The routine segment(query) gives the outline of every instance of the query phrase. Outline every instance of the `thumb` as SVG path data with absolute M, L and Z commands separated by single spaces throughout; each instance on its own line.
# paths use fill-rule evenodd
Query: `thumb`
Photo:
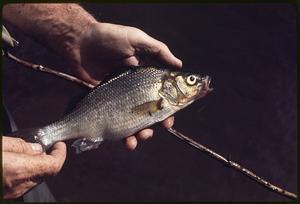
M 165 64 L 170 65 L 177 68 L 181 68 L 182 66 L 182 61 L 174 56 L 169 49 L 164 43 L 153 38 L 145 33 L 144 34 L 142 37 L 138 38 L 137 38 L 139 42 L 135 42 L 137 43 L 137 50 L 141 50 L 139 51 L 144 52 L 153 56 L 158 60 Z
M 66 144 L 63 142 L 58 142 L 53 145 L 52 150 L 49 154 L 41 155 L 34 158 L 31 158 L 31 164 L 30 168 L 34 169 L 30 171 L 27 172 L 32 172 L 32 176 L 38 177 L 41 176 L 41 177 L 48 176 L 53 176 L 57 174 L 61 169 L 65 161 L 66 157 Z
M 43 179 L 48 176 L 53 176 L 57 174 L 61 169 L 63 165 L 66 158 L 66 145 L 62 142 L 57 142 L 53 147 L 52 151 L 48 154 L 31 155 L 27 154 L 23 154 L 12 152 L 3 152 L 4 163 L 5 161 L 8 164 L 2 164 L 5 165 L 13 170 L 14 180 L 16 179 L 20 181 L 25 180 L 27 181 L 32 180 L 39 181 Z M 16 162 L 9 162 L 14 161 Z
M 4 136 L 2 138 L 2 151 L 7 152 L 22 153 L 31 155 L 43 153 L 43 149 L 41 145 L 37 143 L 29 143 L 20 138 L 17 138 Z
M 53 146 L 52 150 L 48 156 L 51 157 L 52 160 L 55 165 L 54 164 L 54 168 L 52 168 L 52 172 L 49 172 L 50 175 L 54 175 L 58 173 L 62 167 L 65 161 L 66 157 L 66 144 L 63 142 L 58 142 Z

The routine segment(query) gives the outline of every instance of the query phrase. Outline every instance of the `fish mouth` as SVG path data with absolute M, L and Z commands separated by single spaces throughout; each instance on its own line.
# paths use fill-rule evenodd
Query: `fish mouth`
M 195 98 L 197 99 L 201 98 L 207 95 L 207 94 L 213 90 L 214 89 L 210 87 L 211 79 L 211 77 L 207 76 L 205 78 L 204 76 L 202 80 L 203 84 L 203 85 L 199 87 L 199 93 L 197 97 Z
M 214 89 L 210 87 L 209 86 L 211 82 L 211 77 L 210 76 L 206 76 L 204 79 L 204 89 L 208 92 L 210 92 Z

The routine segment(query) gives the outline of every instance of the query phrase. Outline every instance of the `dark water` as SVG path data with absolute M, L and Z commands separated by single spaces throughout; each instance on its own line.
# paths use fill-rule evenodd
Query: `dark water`
M 264 178 L 292 192 L 297 192 L 297 60 L 296 56 L 297 46 L 296 13 L 295 7 L 287 4 L 188 4 L 138 4 L 118 5 L 84 4 L 82 5 L 100 21 L 139 27 L 150 35 L 166 43 L 176 56 L 183 60 L 184 69 L 210 75 L 213 80 L 214 92 L 204 99 L 194 104 L 176 115 L 175 128 L 205 145 L 249 168 Z M 75 156 L 74 150 L 69 147 L 67 160 L 61 172 L 55 177 L 47 180 L 57 199 L 61 201 L 239 201 L 278 201 L 287 199 L 267 190 L 251 180 L 183 143 L 158 126 L 152 139 L 144 142 L 140 142 L 136 151 L 128 152 L 121 143 L 110 143 L 102 145 L 99 149 Z M 14 63 L 4 61 L 3 76 L 3 95 L 11 112 L 20 128 L 38 126 L 57 119 L 62 116 L 70 99 L 86 90 L 76 85 L 54 77 L 30 71 Z M 59 67 L 68 72 L 68 68 L 64 60 L 10 27 L 13 34 L 21 43 L 20 48 L 14 51 L 17 56 L 52 67 Z

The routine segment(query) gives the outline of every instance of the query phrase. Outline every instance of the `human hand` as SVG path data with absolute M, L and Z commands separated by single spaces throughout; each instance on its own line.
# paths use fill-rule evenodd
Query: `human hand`
M 13 24 L 30 36 L 34 37 L 38 41 L 52 49 L 68 61 L 69 61 L 72 73 L 81 79 L 95 85 L 109 72 L 113 72 L 114 68 L 117 68 L 128 65 L 144 65 L 147 58 L 151 57 L 164 64 L 179 68 L 182 66 L 182 62 L 173 55 L 165 44 L 151 37 L 139 29 L 133 27 L 97 22 L 96 19 L 77 4 L 45 4 L 40 3 L 36 4 L 6 4 L 3 9 L 3 18 L 7 21 Z M 153 130 L 147 129 L 137 134 L 139 138 L 144 139 L 152 136 Z M 129 149 L 135 149 L 137 142 L 135 137 L 128 137 L 126 144 Z M 164 126 L 168 128 L 174 123 L 172 118 L 163 122 Z
M 132 66 L 145 65 L 146 60 L 151 57 L 167 65 L 177 68 L 181 68 L 182 64 L 181 60 L 180 60 L 173 55 L 165 44 L 151 37 L 138 28 L 113 24 L 96 22 L 91 24 L 82 35 L 78 41 L 78 45 L 73 47 L 68 57 L 69 62 L 73 65 L 71 71 L 80 78 L 92 84 L 99 84 L 98 80 L 103 78 L 106 74 L 114 71 L 114 69 L 124 66 Z
M 47 177 L 56 175 L 61 169 L 66 158 L 66 146 L 64 142 L 59 142 L 54 145 L 52 150 L 49 154 L 43 153 L 42 146 L 37 143 L 28 143 L 21 139 L 17 138 L 2 136 L 2 157 L 3 177 L 4 195 L 4 199 L 13 199 L 17 198 L 21 196 L 44 180 Z
M 77 46 L 73 46 L 74 49 L 67 53 L 68 59 L 72 66 L 72 70 L 73 74 L 86 81 L 95 85 L 99 83 L 98 79 L 102 79 L 107 73 L 111 72 L 115 69 L 124 66 L 133 66 L 144 65 L 146 60 L 150 57 L 167 65 L 177 68 L 181 68 L 182 62 L 173 55 L 165 44 L 151 37 L 139 29 L 132 27 L 125 26 L 106 23 L 95 22 L 82 35 Z M 154 131 L 151 129 L 145 129 L 136 134 L 136 136 L 131 136 L 125 139 L 126 147 L 132 151 L 137 145 L 137 138 L 144 140 L 152 136 Z M 173 125 L 174 117 L 170 117 L 162 123 L 164 127 L 169 128 Z

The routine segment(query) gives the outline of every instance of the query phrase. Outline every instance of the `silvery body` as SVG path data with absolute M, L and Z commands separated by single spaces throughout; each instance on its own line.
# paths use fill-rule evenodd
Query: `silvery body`
M 51 147 L 55 142 L 60 141 L 79 138 L 73 144 L 78 153 L 84 151 L 96 148 L 104 141 L 109 140 L 119 140 L 135 133 L 144 128 L 152 125 L 163 120 L 190 104 L 197 99 L 206 95 L 211 89 L 209 88 L 210 78 L 197 75 L 151 67 L 141 67 L 139 68 L 133 68 L 119 74 L 96 87 L 84 98 L 78 104 L 75 109 L 60 120 L 46 126 L 40 128 L 28 130 L 26 134 L 33 138 L 33 140 L 42 144 L 45 149 Z

